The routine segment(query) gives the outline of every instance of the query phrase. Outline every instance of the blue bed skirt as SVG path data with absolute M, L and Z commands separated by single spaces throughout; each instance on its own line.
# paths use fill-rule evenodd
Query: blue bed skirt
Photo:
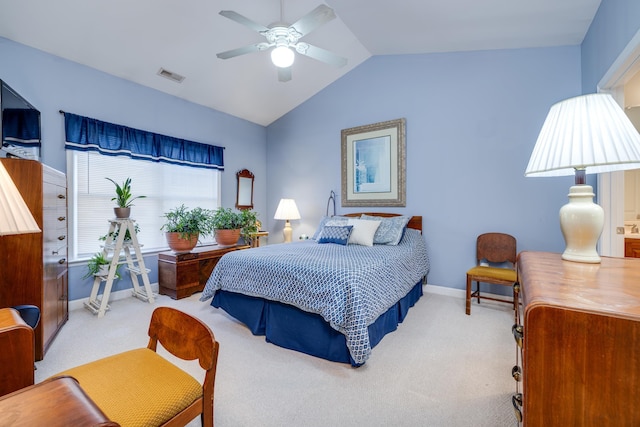
M 224 310 L 229 314 L 246 325 L 254 335 L 264 335 L 267 342 L 335 362 L 349 363 L 353 366 L 358 366 L 351 357 L 343 334 L 335 330 L 318 314 L 305 312 L 290 305 L 218 289 L 210 305 Z M 422 281 L 420 281 L 397 303 L 380 316 L 368 329 L 371 348 L 378 344 L 384 335 L 397 329 L 399 323 L 403 321 L 409 310 L 423 294 Z

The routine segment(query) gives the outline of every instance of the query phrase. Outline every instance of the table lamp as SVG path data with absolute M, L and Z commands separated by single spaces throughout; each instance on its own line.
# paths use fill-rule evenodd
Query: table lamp
M 284 236 L 284 242 L 287 243 L 291 242 L 292 238 L 292 230 L 290 220 L 300 219 L 300 215 L 295 202 L 293 199 L 281 199 L 278 206 L 273 219 L 280 220 L 286 220 L 283 232 Z
M 575 97 L 560 102 L 552 106 L 540 132 L 524 175 L 534 177 L 575 175 L 575 185 L 570 188 L 569 203 L 560 209 L 560 224 L 566 247 L 562 256 L 564 260 L 587 263 L 599 263 L 600 259 L 596 248 L 604 223 L 604 210 L 592 201 L 594 194 L 591 186 L 586 184 L 586 173 L 599 173 L 640 168 L 640 136 L 621 108 L 609 94 L 598 93 Z
M 0 236 L 18 234 L 35 233 L 41 231 L 38 225 L 10 176 L 2 163 L 0 163 Z

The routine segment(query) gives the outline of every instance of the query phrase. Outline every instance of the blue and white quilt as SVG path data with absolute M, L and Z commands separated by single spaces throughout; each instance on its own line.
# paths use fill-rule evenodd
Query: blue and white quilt
M 429 260 L 423 237 L 418 230 L 406 229 L 403 239 L 397 246 L 375 245 L 371 247 L 356 245 L 320 244 L 313 240 L 286 244 L 279 244 L 228 253 L 221 258 L 211 275 L 201 297 L 201 302 L 212 298 L 219 289 L 290 304 L 308 312 L 319 314 L 336 330 L 344 334 L 352 358 L 358 364 L 364 363 L 371 353 L 368 332 L 368 327 L 382 314 L 407 294 L 429 271 Z

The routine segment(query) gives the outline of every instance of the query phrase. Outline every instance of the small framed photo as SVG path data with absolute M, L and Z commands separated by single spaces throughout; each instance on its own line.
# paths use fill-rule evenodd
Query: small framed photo
M 341 130 L 342 188 L 342 196 L 341 201 L 343 207 L 387 206 L 392 207 L 406 207 L 406 168 L 405 118 Z

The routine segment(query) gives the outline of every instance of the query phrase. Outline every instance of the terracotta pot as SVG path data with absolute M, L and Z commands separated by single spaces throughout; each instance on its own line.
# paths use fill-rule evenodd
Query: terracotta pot
M 225 246 L 231 246 L 236 245 L 240 237 L 241 229 L 234 229 L 230 230 L 224 229 L 226 230 L 215 230 L 215 239 L 218 245 Z
M 165 234 L 167 242 L 170 248 L 173 252 L 177 254 L 188 253 L 197 245 L 198 239 L 198 234 L 192 234 L 190 238 L 185 238 L 183 234 L 178 232 L 167 232 Z
M 114 211 L 116 218 L 124 219 L 129 218 L 131 210 L 130 206 L 126 208 L 118 207 L 114 207 Z

